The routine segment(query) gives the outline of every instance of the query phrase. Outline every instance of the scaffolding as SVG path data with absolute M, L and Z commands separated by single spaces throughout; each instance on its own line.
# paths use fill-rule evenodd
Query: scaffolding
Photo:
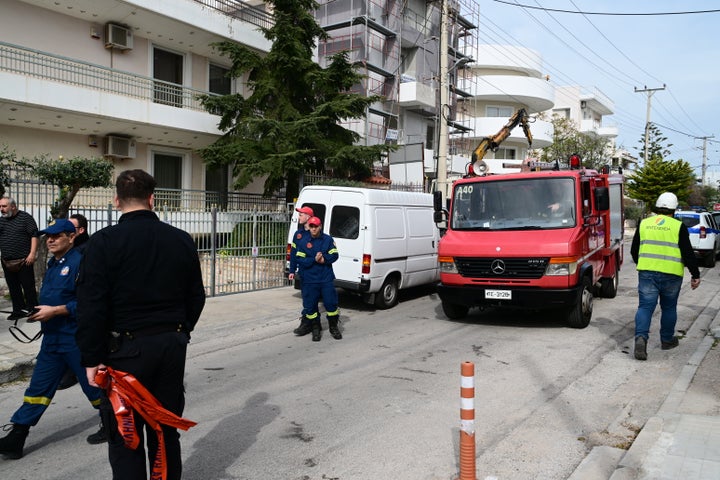
M 470 147 L 462 143 L 469 126 L 461 120 L 463 99 L 470 97 L 466 91 L 474 80 L 472 76 L 463 72 L 477 50 L 477 27 L 480 18 L 478 0 L 321 0 L 315 14 L 316 19 L 329 37 L 318 43 L 318 60 L 321 66 L 326 67 L 331 56 L 344 51 L 364 79 L 351 90 L 365 96 L 380 95 L 383 100 L 374 104 L 369 108 L 365 119 L 344 122 L 343 126 L 359 134 L 365 145 L 374 145 L 397 141 L 398 145 L 423 143 L 426 149 L 434 149 L 433 158 L 437 158 L 437 135 L 440 118 L 439 112 L 445 110 L 443 116 L 450 126 L 450 152 Z M 449 37 L 448 52 L 451 92 L 449 105 L 442 109 L 439 103 L 439 49 L 441 1 L 448 1 L 450 16 L 448 20 Z M 406 103 L 399 101 L 400 84 L 411 82 L 426 94 L 424 100 Z

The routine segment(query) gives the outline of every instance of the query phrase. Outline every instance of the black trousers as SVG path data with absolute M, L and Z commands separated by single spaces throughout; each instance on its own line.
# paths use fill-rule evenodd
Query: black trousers
M 24 265 L 19 272 L 8 272 L 3 265 L 3 270 L 12 303 L 12 312 L 18 312 L 21 310 L 29 310 L 38 305 L 37 293 L 35 283 L 34 269 L 33 265 Z
M 108 365 L 115 369 L 132 374 L 152 393 L 162 406 L 181 417 L 185 403 L 183 382 L 188 338 L 188 334 L 181 332 L 170 332 L 130 340 L 125 337 L 117 352 L 110 354 Z M 117 423 L 108 400 L 104 397 L 103 412 L 103 420 L 109 435 L 109 459 L 113 473 L 113 480 L 146 480 L 158 448 L 158 438 L 152 428 L 148 427 L 140 415 L 135 413 L 135 423 L 140 439 L 140 446 L 135 451 L 125 447 L 117 428 Z M 182 466 L 179 433 L 175 428 L 162 426 L 168 469 L 168 480 L 180 480 L 182 473 Z M 147 441 L 147 456 L 144 445 Z

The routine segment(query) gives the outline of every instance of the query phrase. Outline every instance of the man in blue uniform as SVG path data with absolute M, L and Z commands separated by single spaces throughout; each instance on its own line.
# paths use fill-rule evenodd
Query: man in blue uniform
M 27 321 L 40 321 L 43 338 L 29 387 L 25 391 L 23 403 L 11 418 L 12 428 L 9 434 L 0 440 L 0 453 L 11 459 L 22 458 L 25 441 L 31 426 L 35 426 L 51 402 L 66 369 L 71 368 L 77 377 L 84 393 L 93 406 L 97 408 L 100 402 L 100 390 L 89 385 L 84 369 L 81 364 L 81 355 L 75 340 L 75 334 L 77 329 L 76 312 L 76 280 L 82 255 L 73 248 L 75 228 L 71 222 L 65 219 L 58 219 L 39 234 L 47 234 L 46 242 L 48 250 L 54 256 L 49 261 L 40 292 L 39 304 Z
M 334 241 L 330 235 L 322 233 L 322 223 L 318 217 L 311 217 L 307 223 L 310 235 L 297 244 L 297 261 L 303 281 L 302 294 L 305 318 L 311 325 L 313 341 L 319 341 L 321 337 L 321 325 L 318 304 L 321 297 L 326 311 L 330 334 L 336 339 L 341 339 L 342 335 L 338 328 L 339 313 L 337 293 L 334 286 L 334 274 L 332 265 L 338 258 L 338 251 Z
M 296 272 L 298 268 L 297 261 L 297 244 L 306 242 L 304 239 L 310 235 L 307 226 L 307 220 L 315 215 L 311 207 L 304 206 L 295 210 L 298 212 L 298 228 L 293 235 L 289 259 L 289 270 L 288 279 L 291 281 L 295 280 Z M 296 335 L 303 336 L 311 332 L 312 328 L 310 323 L 306 320 L 304 308 L 300 317 L 301 324 L 292 332 Z

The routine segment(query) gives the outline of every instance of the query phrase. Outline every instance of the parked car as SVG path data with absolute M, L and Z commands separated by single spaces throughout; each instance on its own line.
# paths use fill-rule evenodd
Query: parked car
M 720 211 L 712 211 L 711 214 L 713 217 L 716 223 L 717 226 L 720 227 Z
M 675 211 L 675 217 L 683 222 L 689 230 L 691 243 L 696 256 L 702 260 L 702 265 L 711 268 L 715 266 L 717 256 L 720 251 L 720 230 L 713 214 L 707 212 L 685 211 Z

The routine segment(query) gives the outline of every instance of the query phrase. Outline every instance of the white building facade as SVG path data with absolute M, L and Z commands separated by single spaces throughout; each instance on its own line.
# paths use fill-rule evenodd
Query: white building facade
M 21 158 L 47 154 L 53 157 L 108 157 L 116 163 L 116 171 L 140 167 L 154 174 L 160 187 L 172 189 L 226 190 L 231 184 L 227 170 L 213 171 L 207 170 L 195 151 L 214 142 L 221 134 L 217 127 L 219 116 L 206 112 L 197 99 L 198 94 L 242 92 L 242 84 L 225 78 L 230 61 L 213 51 L 211 43 L 231 39 L 264 53 L 271 47 L 257 27 L 271 25 L 271 17 L 263 9 L 239 2 L 219 2 L 212 0 L 4 0 L 0 24 L 3 34 L 0 46 L 0 143 L 4 143 Z

